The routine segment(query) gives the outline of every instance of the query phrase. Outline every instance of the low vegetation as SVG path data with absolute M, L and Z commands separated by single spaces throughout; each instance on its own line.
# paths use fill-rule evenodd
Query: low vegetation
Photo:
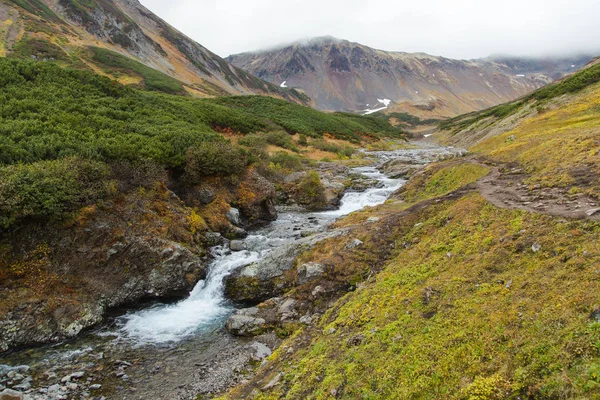
M 98 65 L 105 71 L 113 76 L 117 77 L 124 74 L 129 74 L 133 73 L 140 76 L 143 80 L 145 89 L 158 91 L 173 94 L 184 94 L 186 93 L 181 82 L 161 72 L 123 55 L 103 48 L 95 47 L 91 47 L 90 50 L 92 54 L 91 60 Z
M 0 199 L 0 218 L 4 229 L 28 218 L 61 218 L 70 211 L 94 200 L 88 193 L 88 184 L 97 183 L 109 187 L 116 170 L 112 165 L 150 162 L 158 168 L 171 170 L 195 183 L 208 176 L 239 174 L 249 163 L 257 163 L 266 173 L 302 169 L 308 161 L 286 153 L 268 154 L 264 148 L 269 145 L 297 152 L 299 148 L 289 133 L 298 133 L 317 138 L 329 135 L 358 141 L 382 135 L 400 137 L 402 132 L 388 125 L 373 125 L 369 119 L 363 125 L 361 118 L 327 114 L 272 98 L 250 97 L 233 97 L 214 100 L 192 98 L 130 88 L 88 71 L 63 69 L 52 63 L 0 58 L 0 161 L 3 177 Z M 152 86 L 171 85 L 174 92 L 180 91 L 171 79 L 141 65 L 121 63 L 136 63 L 97 48 L 96 55 L 115 68 L 136 68 Z M 106 176 L 101 174 L 88 181 L 73 164 L 91 166 L 112 172 Z M 236 136 L 245 149 L 225 141 L 223 134 Z M 69 171 L 62 185 L 54 181 L 63 175 L 58 171 Z M 96 200 L 106 192 L 98 190 Z
M 572 94 L 577 93 L 594 84 L 600 82 L 600 63 L 591 66 L 575 73 L 560 81 L 546 86 L 516 101 L 499 105 L 483 111 L 468 114 L 440 122 L 439 127 L 443 130 L 449 130 L 456 132 L 466 128 L 486 119 L 491 118 L 495 120 L 505 118 L 514 114 L 524 106 L 532 102 L 539 102 L 543 103 L 567 94 Z
M 342 299 L 324 318 L 307 347 L 297 352 L 281 365 L 283 376 L 281 384 L 269 393 L 258 394 L 256 398 L 326 398 L 330 396 L 348 398 L 460 398 L 469 399 L 538 398 L 549 399 L 572 398 L 592 398 L 600 392 L 600 382 L 597 372 L 600 361 L 600 324 L 594 315 L 595 291 L 599 278 L 583 254 L 585 250 L 598 260 L 600 224 L 585 222 L 559 222 L 549 217 L 495 208 L 476 194 L 458 200 L 435 205 L 408 234 L 397 238 L 396 244 L 406 243 L 374 282 Z M 536 242 L 543 247 L 538 253 L 530 249 Z M 283 357 L 285 347 L 274 356 L 276 362 Z

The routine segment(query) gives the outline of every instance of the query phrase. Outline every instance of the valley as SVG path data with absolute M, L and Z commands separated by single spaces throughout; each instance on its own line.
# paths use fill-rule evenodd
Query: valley
M 502 21 L 506 6 L 439 4 L 433 7 L 384 1 L 375 8 L 357 4 L 319 4 L 308 12 L 277 2 L 279 20 L 258 12 L 272 3 L 156 1 L 120 0 L 0 0 L 0 400 L 128 400 L 423 399 L 464 400 L 590 400 L 600 398 L 600 57 L 584 39 L 596 28 L 591 3 L 571 22 L 550 5 L 520 4 Z M 387 51 L 322 34 L 328 32 L 355 32 L 347 37 L 412 49 L 446 49 L 456 59 L 419 52 Z M 264 49 L 221 57 L 226 49 L 243 49 L 259 41 Z M 464 59 L 459 56 L 483 51 L 494 56 Z M 556 49 L 545 55 L 541 48 L 550 42 Z M 192 37 L 217 48 L 214 53 Z

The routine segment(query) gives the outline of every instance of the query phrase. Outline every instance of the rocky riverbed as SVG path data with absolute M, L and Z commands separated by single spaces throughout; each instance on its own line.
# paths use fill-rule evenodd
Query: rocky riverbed
M 209 398 L 248 378 L 281 342 L 287 325 L 312 323 L 320 317 L 319 313 L 307 311 L 310 298 L 301 301 L 284 295 L 296 285 L 311 285 L 312 299 L 329 289 L 318 285 L 319 278 L 327 273 L 326 266 L 310 263 L 297 265 L 296 260 L 300 254 L 324 240 L 346 235 L 344 229 L 329 230 L 330 224 L 351 212 L 382 203 L 403 184 L 403 177 L 433 161 L 464 154 L 459 150 L 421 144 L 414 148 L 389 152 L 375 152 L 367 154 L 376 160 L 374 166 L 354 169 L 323 164 L 319 170 L 329 192 L 330 211 L 312 213 L 295 211 L 293 205 L 282 206 L 277 220 L 265 227 L 251 232 L 247 238 L 229 241 L 217 236 L 206 279 L 200 282 L 185 300 L 170 304 L 151 304 L 115 317 L 110 323 L 81 335 L 75 340 L 58 345 L 15 352 L 0 358 L 0 399 L 103 399 L 193 399 L 198 395 Z M 349 238 L 348 244 L 339 252 L 352 251 L 363 244 L 359 239 Z M 234 211 L 228 218 L 235 223 L 236 216 Z M 259 309 L 252 307 L 260 303 L 267 304 Z

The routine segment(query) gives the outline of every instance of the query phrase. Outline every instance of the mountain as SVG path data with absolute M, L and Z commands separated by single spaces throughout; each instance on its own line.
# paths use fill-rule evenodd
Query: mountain
M 324 110 L 351 111 L 386 109 L 405 112 L 424 117 L 443 117 L 454 116 L 475 110 L 479 110 L 520 97 L 546 84 L 565 73 L 564 69 L 546 69 L 552 65 L 537 62 L 523 62 L 513 59 L 456 60 L 419 53 L 414 54 L 376 50 L 360 44 L 328 37 L 322 37 L 267 51 L 252 52 L 229 56 L 227 61 L 274 84 L 301 89 L 313 99 L 317 108 Z M 581 66 L 582 62 L 579 58 L 566 63 Z
M 306 102 L 308 98 L 295 91 L 285 90 L 263 81 L 232 65 L 175 29 L 135 0 L 0 0 L 0 56 L 18 57 L 54 61 L 62 65 L 90 70 L 118 79 L 121 83 L 143 85 L 149 88 L 170 92 L 186 92 L 203 97 L 230 95 L 262 94 Z

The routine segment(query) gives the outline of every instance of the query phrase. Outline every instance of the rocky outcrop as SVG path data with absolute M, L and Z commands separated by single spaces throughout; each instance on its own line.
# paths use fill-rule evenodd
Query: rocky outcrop
M 72 226 L 60 226 L 55 224 L 27 226 L 2 240 L 7 250 L 1 256 L 0 267 L 5 272 L 2 277 L 2 295 L 0 299 L 0 352 L 16 347 L 59 341 L 76 336 L 83 330 L 102 322 L 108 310 L 150 299 L 178 297 L 185 296 L 204 275 L 208 259 L 205 254 L 204 236 L 192 230 L 188 220 L 189 210 L 170 192 L 162 189 L 154 196 L 140 196 L 136 193 L 108 203 L 101 209 L 96 207 L 82 211 Z
M 345 230 L 334 230 L 313 235 L 275 249 L 258 262 L 241 268 L 225 278 L 225 294 L 229 299 L 242 304 L 255 305 L 270 298 L 277 296 L 295 284 L 295 279 L 286 278 L 286 273 L 294 268 L 298 256 L 318 243 L 324 240 L 344 234 Z M 323 267 L 311 265 L 304 267 L 303 280 L 310 280 L 320 272 L 322 275 Z

